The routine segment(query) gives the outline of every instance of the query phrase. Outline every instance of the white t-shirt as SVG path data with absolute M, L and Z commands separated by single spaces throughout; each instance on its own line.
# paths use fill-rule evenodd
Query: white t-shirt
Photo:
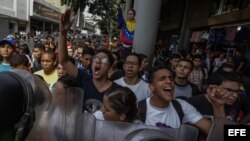
M 221 60 L 220 58 L 215 58 L 214 62 L 213 63 L 214 67 L 213 72 L 216 72 L 219 67 L 224 63 L 226 63 L 226 59 Z
M 103 116 L 103 113 L 99 110 L 97 111 L 93 114 L 97 120 L 105 120 Z M 137 119 L 132 122 L 138 124 L 143 124 L 142 121 L 141 121 Z
M 148 86 L 148 85 L 149 84 L 144 81 L 140 79 L 140 80 L 137 84 L 133 85 L 130 85 L 125 82 L 123 77 L 121 78 L 114 81 L 114 82 L 124 87 L 127 87 L 134 92 L 137 98 L 137 102 L 138 102 L 152 96 L 152 93 Z
M 165 108 L 157 108 L 150 104 L 150 98 L 147 98 L 146 102 L 147 104 L 147 108 L 145 124 L 148 125 L 157 126 L 157 124 L 161 124 L 172 127 L 173 128 L 179 128 L 181 124 L 179 118 L 178 114 L 174 107 L 173 106 L 171 101 L 169 105 L 169 106 Z M 182 123 L 189 123 L 193 124 L 200 120 L 202 117 L 202 115 L 191 105 L 185 101 L 180 99 L 176 99 L 180 104 L 183 110 L 184 115 L 182 121 Z
M 100 120 L 104 120 L 104 118 L 102 112 L 100 110 L 96 111 L 93 115 L 94 115 L 96 119 Z

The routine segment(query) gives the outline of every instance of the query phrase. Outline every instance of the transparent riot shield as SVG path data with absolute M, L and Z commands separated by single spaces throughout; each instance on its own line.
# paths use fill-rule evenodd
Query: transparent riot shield
M 174 139 L 170 141 L 174 141 L 177 137 L 178 133 L 178 129 L 163 128 L 151 126 L 149 126 L 142 124 L 135 124 L 123 122 L 106 121 L 102 120 L 96 120 L 94 116 L 90 114 L 86 113 L 84 113 L 78 118 L 77 135 L 77 141 L 83 141 L 81 140 L 92 141 L 124 141 L 129 141 L 125 139 L 128 135 L 141 129 L 151 129 L 155 132 L 159 131 L 160 132 L 164 132 L 166 138 L 167 137 Z M 153 134 L 150 135 L 153 136 Z
M 186 124 L 182 124 L 179 129 L 168 129 L 174 131 L 170 132 L 162 129 L 161 130 L 151 129 L 140 129 L 130 133 L 124 138 L 124 141 L 150 141 L 154 140 L 167 141 L 196 141 L 198 137 L 198 129 L 191 125 Z M 178 132 L 178 134 L 175 138 L 175 135 L 173 135 L 173 132 Z
M 47 84 L 42 80 L 39 76 L 33 75 L 33 78 L 34 80 L 32 84 L 34 88 L 34 103 L 35 119 L 33 125 L 33 127 L 30 132 L 27 138 L 26 137 L 26 141 L 40 140 L 38 135 L 39 135 L 44 125 L 45 122 L 46 124 L 46 118 L 47 114 L 52 102 L 52 99 L 50 91 Z
M 151 129 L 138 129 L 140 130 L 136 130 L 131 133 L 130 133 L 125 137 L 123 141 L 150 141 L 154 140 L 163 141 L 176 141 L 176 139 L 170 135 L 169 134 L 169 133 L 162 132 L 161 130 Z
M 219 117 L 221 118 L 215 118 L 213 121 L 212 127 L 211 128 L 207 137 L 207 140 L 205 141 L 223 141 L 224 139 L 224 125 L 237 125 L 236 123 L 231 121 L 224 117 Z
M 24 112 L 20 120 L 15 126 L 16 133 L 15 137 L 16 139 L 14 140 L 24 140 L 28 135 L 28 138 L 33 138 L 32 141 L 36 137 L 31 134 L 37 132 L 38 127 L 38 121 L 41 121 L 44 114 L 44 112 L 46 112 L 50 106 L 51 102 L 51 94 L 48 88 L 46 83 L 39 77 L 27 71 L 21 70 L 13 70 L 5 74 L 13 77 L 14 78 L 20 83 L 22 87 L 22 91 L 19 92 L 19 94 L 23 94 L 24 95 L 24 99 L 23 100 L 25 104 L 23 107 L 24 107 Z
M 32 141 L 36 140 L 37 141 L 75 141 L 76 139 L 76 127 L 77 123 L 76 122 L 78 117 L 82 110 L 83 92 L 83 90 L 79 88 L 73 88 L 75 87 L 65 89 L 64 87 L 58 84 L 59 85 L 55 84 L 57 85 L 51 90 L 52 102 L 49 108 L 48 109 L 43 111 L 40 118 L 37 120 L 35 125 L 36 127 L 32 129 L 33 131 L 27 140 Z
M 177 139 L 179 141 L 196 141 L 198 138 L 199 130 L 195 127 L 192 125 L 186 124 L 182 124 L 180 127 L 178 133 L 179 131 Z
M 187 139 L 190 141 L 196 141 L 197 139 L 198 133 L 198 129 L 190 125 L 185 124 L 181 125 L 179 129 L 167 128 L 151 126 L 146 125 L 142 124 L 137 124 L 122 122 L 107 121 L 101 120 L 96 120 L 94 116 L 90 114 L 86 113 L 84 113 L 78 118 L 77 123 L 77 135 L 76 140 L 79 141 L 147 141 L 151 140 L 174 141 L 187 141 Z

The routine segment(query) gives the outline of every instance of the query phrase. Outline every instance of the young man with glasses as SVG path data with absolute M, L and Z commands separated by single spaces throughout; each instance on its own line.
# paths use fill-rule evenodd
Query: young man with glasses
M 250 114 L 250 107 L 244 107 L 244 109 L 242 109 L 243 106 L 250 102 L 248 97 L 245 96 L 240 94 L 240 88 L 241 84 L 240 77 L 234 72 L 228 72 L 222 71 L 224 72 L 219 72 L 212 74 L 209 80 L 207 89 L 206 94 L 204 94 L 192 97 L 186 100 L 195 107 L 196 107 L 198 111 L 202 114 L 212 118 L 214 117 L 213 108 L 211 104 L 211 99 L 209 96 L 209 92 L 210 94 L 213 90 L 217 90 L 215 95 L 216 97 L 224 100 L 226 104 L 224 105 L 227 118 L 233 121 L 234 122 L 241 122 L 236 118 L 238 118 L 240 111 L 243 110 L 246 115 Z M 229 97 L 225 98 L 220 94 L 225 93 L 229 95 Z
M 245 123 L 249 122 L 250 108 L 248 103 L 250 102 L 248 97 L 245 96 L 240 94 L 240 79 L 238 75 L 234 72 L 229 72 L 221 71 L 223 72 L 219 72 L 212 74 L 209 80 L 207 89 L 206 94 L 198 95 L 187 99 L 187 103 L 188 102 L 196 108 L 203 116 L 208 118 L 209 119 L 214 120 L 216 117 L 214 111 L 214 107 L 212 106 L 211 93 L 215 92 L 214 96 L 219 99 L 225 102 L 224 106 L 223 107 L 225 111 L 225 114 L 226 118 L 236 123 L 243 124 L 247 124 Z M 244 115 L 246 116 L 239 120 L 239 115 L 242 110 L 246 114 Z M 205 135 L 201 133 L 199 136 L 200 141 L 201 140 L 205 140 L 206 139 L 206 135 Z M 229 95 L 228 97 L 224 97 L 223 94 Z
M 109 69 L 112 65 L 114 61 L 113 57 L 111 52 L 105 49 L 101 49 L 96 52 L 92 60 L 92 64 L 91 66 L 92 72 L 92 76 L 90 76 L 82 69 L 77 69 L 74 65 L 70 60 L 67 54 L 66 39 L 67 31 L 69 30 L 74 18 L 71 15 L 71 9 L 67 9 L 65 13 L 63 14 L 62 14 L 59 31 L 59 44 L 58 48 L 59 54 L 59 62 L 64 68 L 68 75 L 72 76 L 76 78 L 78 83 L 78 87 L 83 88 L 84 90 L 84 95 L 83 106 L 84 110 L 90 113 L 93 113 L 101 108 L 103 100 L 104 93 L 109 89 L 113 88 L 114 87 L 119 87 L 119 86 L 108 79 L 108 71 Z
M 123 67 L 125 74 L 125 76 L 119 79 L 114 81 L 116 83 L 122 86 L 130 88 L 135 94 L 137 98 L 137 102 L 138 102 L 147 98 L 151 96 L 152 94 L 148 86 L 148 83 L 139 78 L 139 73 L 141 65 L 141 59 L 139 55 L 135 53 L 130 53 L 126 58 L 124 64 L 123 63 Z

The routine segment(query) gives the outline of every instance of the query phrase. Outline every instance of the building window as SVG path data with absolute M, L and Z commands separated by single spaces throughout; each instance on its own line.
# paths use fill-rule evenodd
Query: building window
M 240 7 L 242 0 L 224 0 L 223 4 L 222 13 L 226 13 L 235 11 L 240 9 Z
M 243 4 L 245 0 L 213 0 L 213 3 L 211 7 L 211 16 L 220 15 L 222 14 L 231 12 L 236 11 L 240 9 L 241 9 L 242 5 Z M 250 4 L 249 1 L 248 4 Z
M 223 0 L 213 0 L 213 3 L 212 3 L 210 15 L 213 16 L 221 14 L 221 11 L 222 7 L 221 7 Z
M 245 8 L 246 7 L 250 7 L 250 1 L 248 0 L 244 0 L 243 3 L 243 7 Z
M 15 29 L 14 28 L 14 23 L 9 23 L 9 31 L 10 33 L 14 33 Z

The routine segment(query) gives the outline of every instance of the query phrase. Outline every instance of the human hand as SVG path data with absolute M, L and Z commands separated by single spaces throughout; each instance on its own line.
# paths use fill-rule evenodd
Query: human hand
M 62 14 L 60 20 L 59 28 L 60 32 L 64 32 L 63 33 L 67 32 L 70 28 L 74 20 L 75 16 L 73 16 L 73 13 L 71 9 L 69 8 L 67 9 L 66 9 L 65 13 Z
M 227 99 L 228 99 L 230 95 L 227 92 L 227 91 L 222 88 L 219 87 L 215 85 L 209 85 L 208 90 L 207 89 L 208 96 L 210 100 L 213 107 L 218 107 L 216 108 L 223 107 L 224 107 L 225 103 L 226 105 Z

